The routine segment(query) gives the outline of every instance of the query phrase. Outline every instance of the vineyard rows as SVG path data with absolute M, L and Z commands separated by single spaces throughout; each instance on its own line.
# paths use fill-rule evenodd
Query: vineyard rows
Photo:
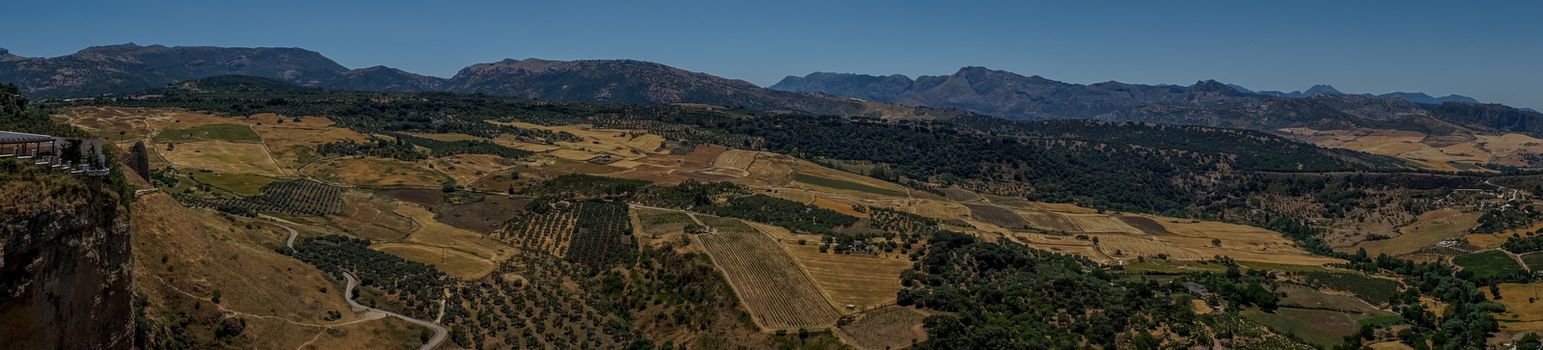
M 812 280 L 807 277 L 796 263 L 770 238 L 762 234 L 738 233 L 716 233 L 697 236 L 715 262 L 725 275 L 746 306 L 765 328 L 787 330 L 824 328 L 833 324 L 839 316 L 827 302 Z

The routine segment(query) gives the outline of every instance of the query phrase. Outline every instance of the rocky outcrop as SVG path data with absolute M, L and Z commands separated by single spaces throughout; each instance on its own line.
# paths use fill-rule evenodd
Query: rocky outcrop
M 0 160 L 0 340 L 0 349 L 128 349 L 133 345 L 134 329 L 131 308 L 131 258 L 128 216 L 115 192 L 105 189 L 101 178 L 89 178 L 60 173 L 12 160 Z

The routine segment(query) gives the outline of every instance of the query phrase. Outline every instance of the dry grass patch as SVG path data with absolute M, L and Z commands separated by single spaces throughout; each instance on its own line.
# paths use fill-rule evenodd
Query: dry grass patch
M 337 327 L 323 331 L 310 343 L 299 349 L 305 350 L 314 349 L 402 349 L 418 349 L 422 344 L 420 336 L 426 333 L 432 335 L 432 330 L 392 317 L 387 317 L 377 320 Z
M 348 191 L 343 194 L 343 210 L 338 214 L 326 216 L 322 220 L 341 231 L 353 236 L 380 241 L 390 241 L 404 239 L 410 231 L 415 230 L 417 226 L 416 222 L 395 212 L 397 203 L 389 199 L 375 196 L 368 193 L 352 191 Z
M 519 161 L 503 158 L 495 155 L 481 154 L 459 154 L 442 157 L 431 158 L 430 167 L 443 173 L 455 181 L 458 185 L 467 186 L 487 175 L 496 172 L 504 172 L 517 165 Z
M 730 175 L 741 177 L 749 175 L 749 168 L 755 160 L 758 152 L 735 149 L 730 149 L 721 153 L 712 161 L 711 166 L 717 170 Z
M 153 193 L 140 197 L 134 203 L 130 224 L 133 229 L 133 245 L 135 284 L 150 304 L 150 310 L 180 310 L 192 312 L 190 305 L 197 301 L 208 312 L 222 313 L 219 308 L 235 313 L 249 322 L 241 340 L 256 348 L 294 348 L 311 338 L 320 328 L 295 326 L 286 321 L 331 324 L 353 321 L 356 317 L 344 301 L 341 288 L 319 270 L 298 260 L 283 255 L 249 238 L 271 236 L 271 229 L 253 227 L 263 232 L 247 232 L 243 219 L 228 219 L 211 211 L 187 209 L 165 194 Z M 344 318 L 334 321 L 324 320 L 327 311 L 341 312 Z M 220 300 L 217 307 L 212 301 L 217 293 Z
M 439 187 L 450 178 L 438 172 L 412 163 L 392 159 L 373 157 L 352 157 L 326 160 L 307 165 L 302 171 L 315 177 L 329 181 L 359 186 L 388 186 Z
M 165 144 L 157 144 L 153 147 L 169 162 L 178 167 L 184 168 L 208 170 L 223 173 L 258 175 L 272 177 L 281 177 L 285 175 L 263 145 L 257 144 L 220 141 L 195 141 L 176 144 L 169 150 Z
M 820 253 L 816 242 L 810 241 L 804 245 L 783 243 L 783 247 L 794 260 L 801 266 L 828 297 L 832 307 L 844 313 L 849 313 L 893 303 L 901 288 L 900 279 L 901 272 L 910 268 L 912 263 L 902 255 L 876 256 Z M 854 305 L 850 309 L 845 305 Z
M 1144 234 L 1145 232 L 1129 225 L 1119 218 L 1115 216 L 1094 214 L 1092 215 L 1083 214 L 1079 215 L 1064 215 L 1064 217 L 1078 227 L 1080 232 L 1099 233 L 1109 233 Z
M 1502 329 L 1508 331 L 1534 331 L 1543 332 L 1543 283 L 1530 283 L 1526 284 L 1510 283 L 1503 283 L 1499 285 L 1501 299 L 1495 299 L 1486 289 L 1481 293 L 1491 300 L 1501 303 L 1506 307 L 1506 311 L 1496 315 Z
M 492 272 L 496 266 L 492 261 L 469 254 L 460 250 L 407 243 L 380 243 L 371 246 L 371 248 L 410 260 L 432 265 L 438 270 L 465 280 L 477 280 Z
M 400 203 L 397 207 L 395 212 L 408 218 L 418 223 L 419 227 L 408 235 L 407 241 L 435 247 L 443 247 L 462 251 L 472 256 L 497 262 L 506 259 L 514 253 L 514 248 L 477 233 L 444 224 L 434 219 L 434 214 L 425 208 L 414 204 Z
M 1361 242 L 1358 246 L 1365 249 L 1372 256 L 1383 254 L 1398 256 L 1415 252 L 1423 248 L 1432 246 L 1443 240 L 1460 237 L 1470 229 L 1477 226 L 1480 214 L 1460 211 L 1452 208 L 1445 208 L 1422 213 L 1414 223 L 1398 228 L 1399 236 L 1382 240 Z

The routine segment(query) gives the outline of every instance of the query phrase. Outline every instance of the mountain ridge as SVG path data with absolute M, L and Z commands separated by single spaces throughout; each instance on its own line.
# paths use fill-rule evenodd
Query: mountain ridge
M 349 69 L 316 52 L 297 48 L 180 46 L 126 44 L 89 47 L 68 55 L 49 58 L 28 58 L 0 52 L 0 82 L 17 84 L 26 95 L 36 98 L 76 97 L 134 93 L 186 81 L 224 75 L 245 75 L 277 80 L 301 86 L 332 89 L 395 92 L 427 92 L 483 93 L 534 99 L 555 99 L 588 102 L 639 104 L 697 103 L 775 111 L 907 119 L 950 117 L 961 113 L 918 107 L 897 106 L 846 98 L 767 89 L 745 81 L 690 71 L 658 63 L 628 59 L 559 61 L 533 58 L 521 60 L 510 59 L 469 65 L 450 78 L 426 76 L 384 66 Z

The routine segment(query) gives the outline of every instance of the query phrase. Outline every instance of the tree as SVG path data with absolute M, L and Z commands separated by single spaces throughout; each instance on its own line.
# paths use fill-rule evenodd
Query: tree
M 1218 238 L 1214 238 L 1210 241 L 1213 246 L 1220 247 L 1222 243 L 1222 241 Z

